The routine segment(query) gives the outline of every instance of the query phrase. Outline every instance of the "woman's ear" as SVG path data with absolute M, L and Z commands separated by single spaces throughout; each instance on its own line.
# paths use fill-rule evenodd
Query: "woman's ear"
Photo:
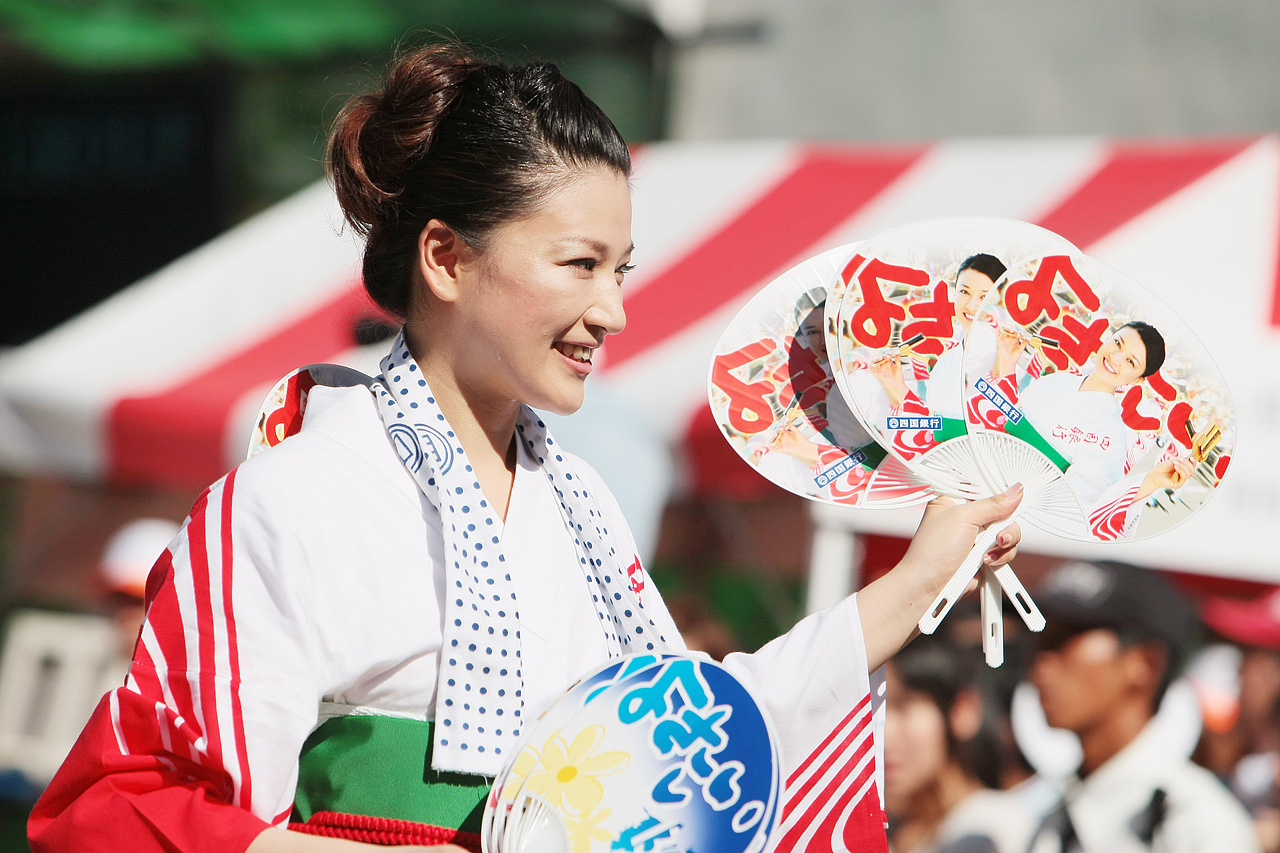
M 958 742 L 967 742 L 976 736 L 981 726 L 984 714 L 984 709 L 981 696 L 977 688 L 969 687 L 961 690 L 957 695 L 950 711 L 949 722 L 952 733 Z
M 459 294 L 459 268 L 464 260 L 464 254 L 470 251 L 455 231 L 438 219 L 431 219 L 418 236 L 418 272 L 433 296 L 444 302 L 456 301 Z

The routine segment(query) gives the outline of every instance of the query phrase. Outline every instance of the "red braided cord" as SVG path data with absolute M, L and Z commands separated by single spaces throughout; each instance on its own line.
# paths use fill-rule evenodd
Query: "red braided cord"
M 455 844 L 477 853 L 481 853 L 480 835 L 450 828 L 404 820 L 326 811 L 313 813 L 307 823 L 291 823 L 288 829 L 308 834 L 346 839 L 387 846 Z

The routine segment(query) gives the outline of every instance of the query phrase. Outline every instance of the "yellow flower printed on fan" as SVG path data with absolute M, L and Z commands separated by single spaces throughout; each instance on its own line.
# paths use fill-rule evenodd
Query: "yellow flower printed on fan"
M 597 807 L 603 799 L 603 786 L 598 778 L 624 769 L 629 764 L 630 756 L 627 752 L 613 751 L 594 754 L 606 734 L 603 726 L 593 725 L 580 732 L 568 746 L 558 732 L 550 738 L 541 751 L 539 766 L 529 774 L 526 786 L 531 792 L 540 794 L 558 808 L 563 803 L 579 814 L 587 814 Z
M 565 822 L 571 845 L 570 853 L 589 853 L 593 841 L 609 842 L 613 840 L 613 835 L 607 830 L 596 825 L 607 819 L 613 812 L 608 807 L 592 813 L 583 815 L 577 818 L 567 817 Z
M 525 746 L 517 757 L 511 768 L 500 792 L 501 798 L 513 801 L 520 787 L 520 782 L 529 776 L 531 772 L 538 765 L 539 757 L 538 751 L 531 746 Z

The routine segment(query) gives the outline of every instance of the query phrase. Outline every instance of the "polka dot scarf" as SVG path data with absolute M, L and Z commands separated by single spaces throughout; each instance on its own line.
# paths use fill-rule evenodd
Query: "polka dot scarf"
M 444 537 L 445 571 L 444 631 L 437 688 L 433 759 L 434 769 L 494 776 L 501 770 L 525 725 L 518 602 L 500 538 L 501 522 L 485 497 L 462 448 L 408 350 L 402 332 L 381 364 L 382 373 L 371 385 L 392 444 L 430 502 L 440 512 Z M 518 438 L 546 474 L 556 494 L 612 655 L 666 648 L 666 642 L 628 585 L 627 567 L 634 556 L 617 554 L 596 502 L 535 412 L 523 406 L 516 426 Z

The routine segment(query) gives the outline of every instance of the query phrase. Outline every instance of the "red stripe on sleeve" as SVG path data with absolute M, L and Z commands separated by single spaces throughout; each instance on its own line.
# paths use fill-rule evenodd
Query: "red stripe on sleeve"
M 234 483 L 238 468 L 229 474 L 224 487 L 225 493 L 222 508 L 222 566 L 223 600 L 229 655 L 232 714 L 235 744 L 238 758 L 240 785 L 238 804 L 245 808 L 252 808 L 251 776 L 247 753 L 247 744 L 240 695 L 241 680 L 233 596 L 233 556 L 232 516 Z

